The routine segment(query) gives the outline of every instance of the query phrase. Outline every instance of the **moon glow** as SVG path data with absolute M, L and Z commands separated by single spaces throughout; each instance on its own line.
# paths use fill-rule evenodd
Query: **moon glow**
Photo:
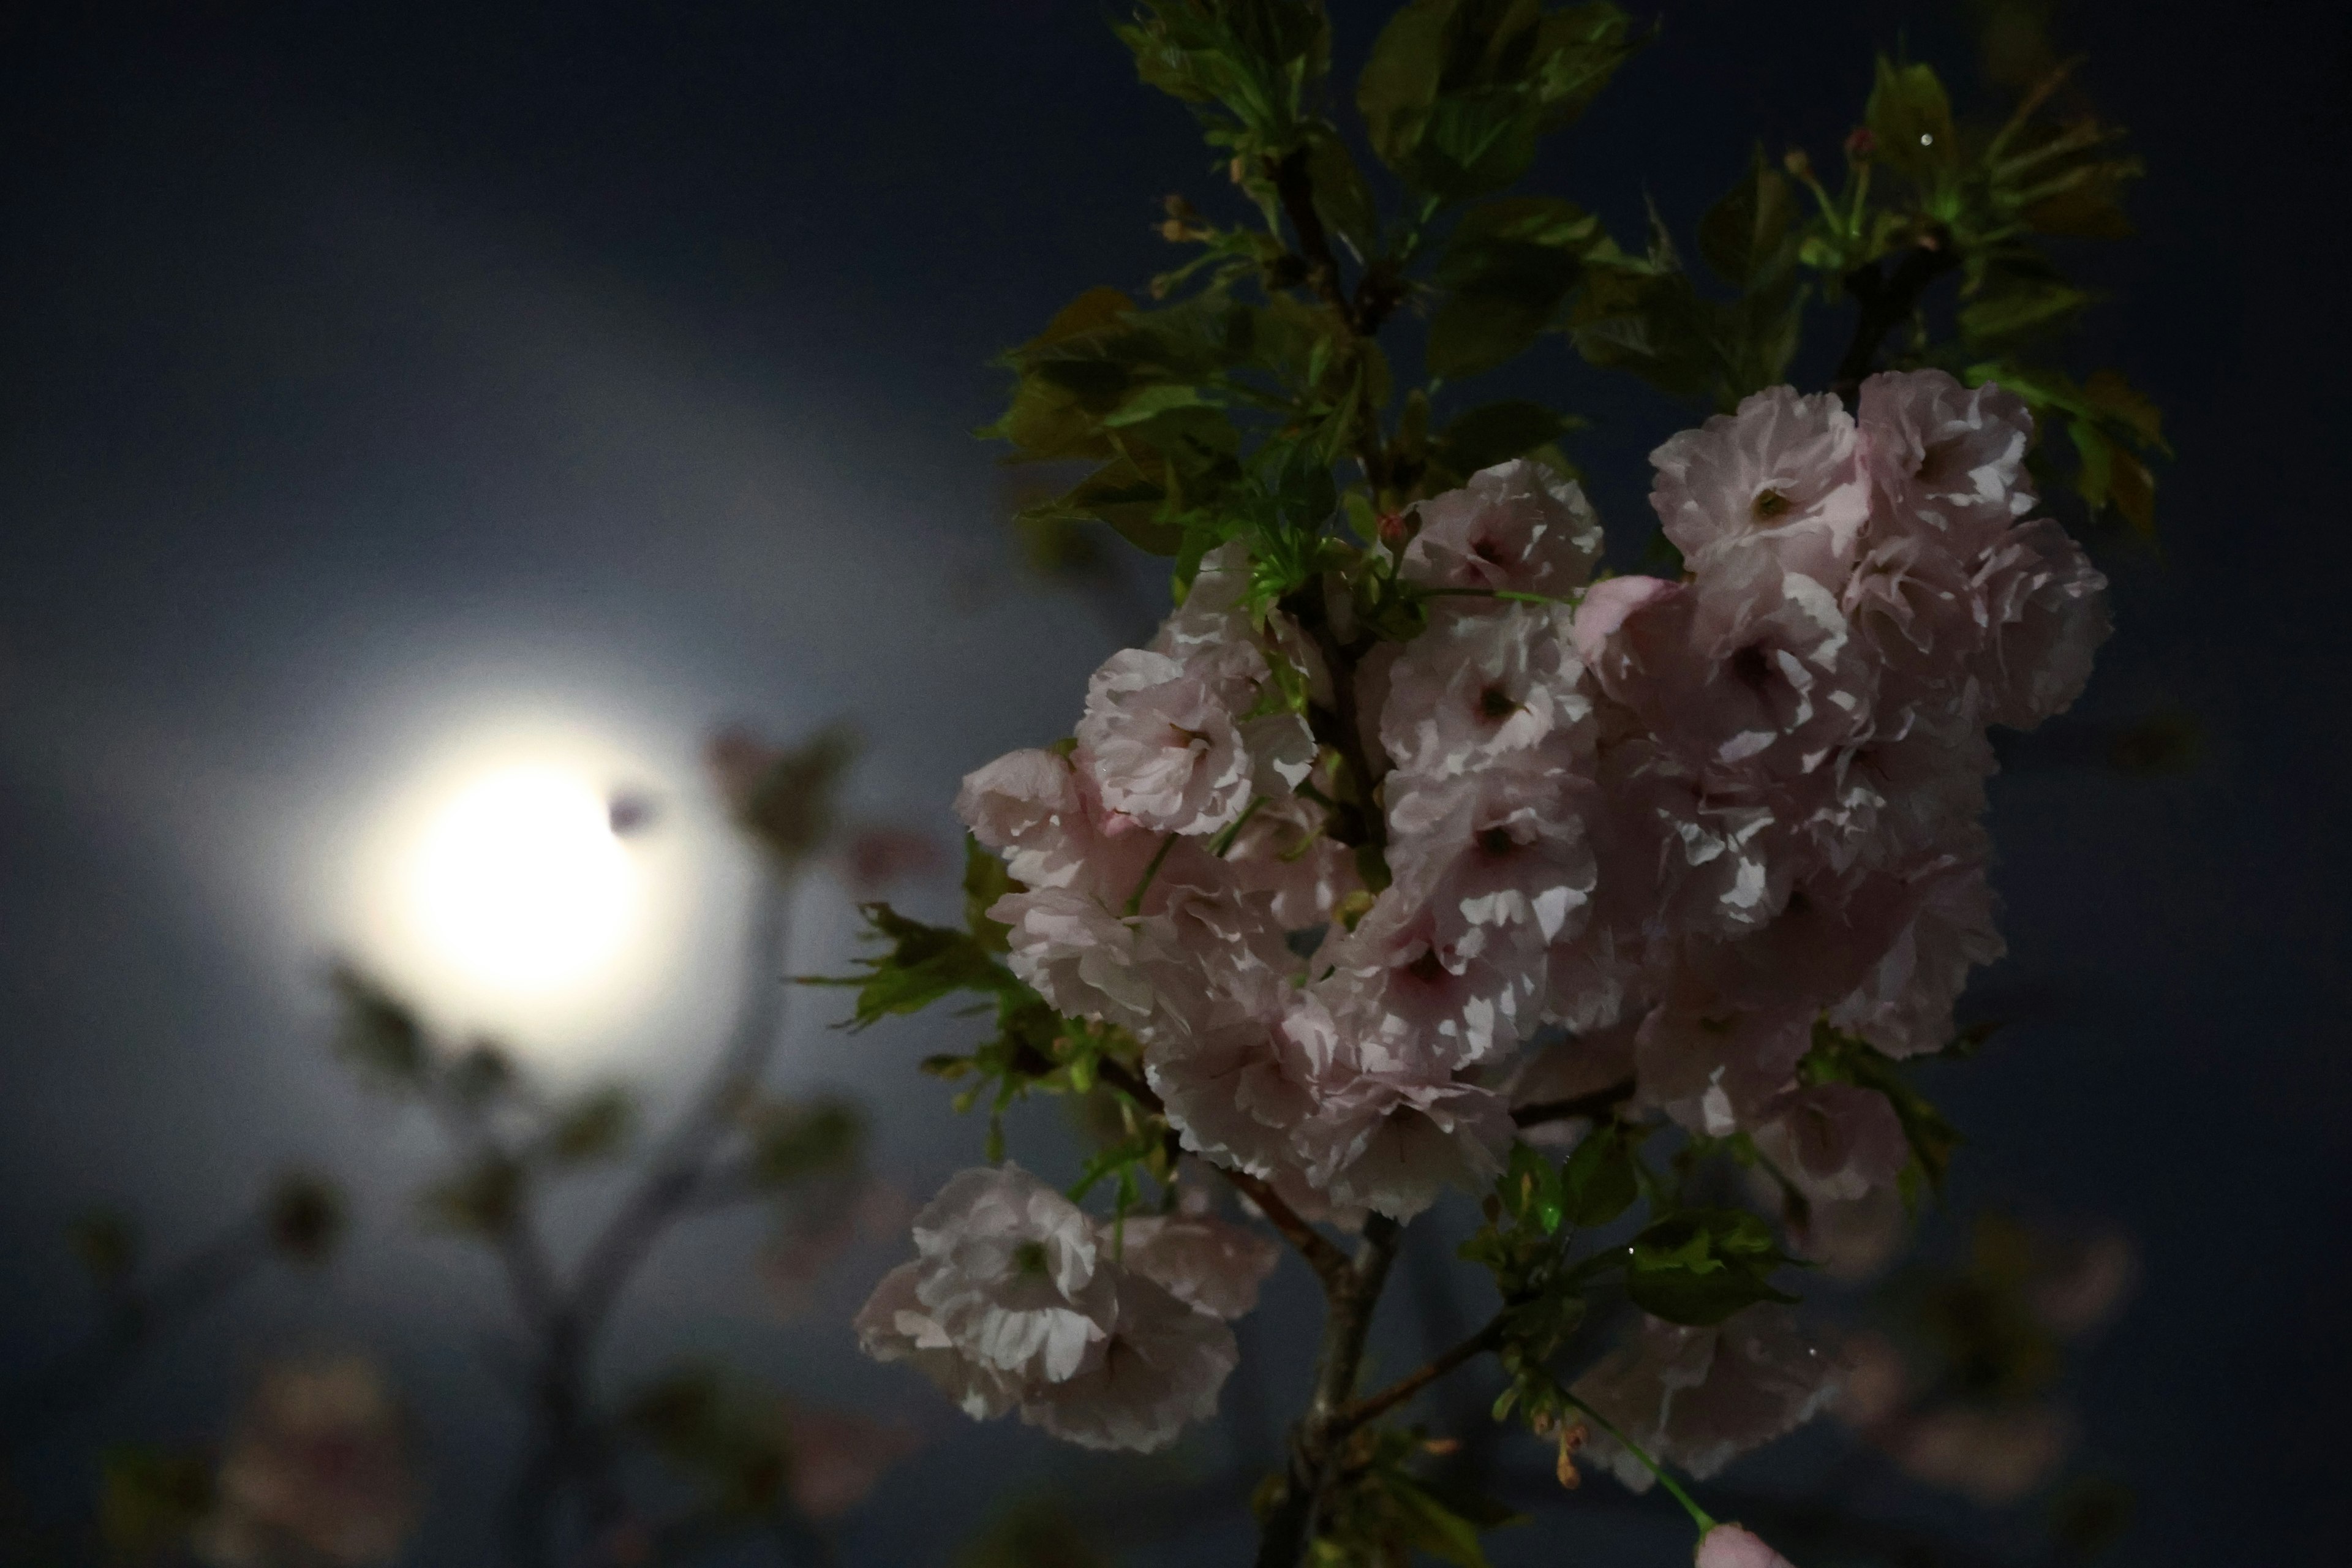
M 576 986 L 608 964 L 628 939 L 638 902 L 637 873 L 625 846 L 611 832 L 606 800 L 588 781 L 552 768 L 509 767 L 465 784 L 430 816 L 411 854 L 404 890 L 407 920 L 418 946 L 476 985 L 519 999 L 544 997 Z

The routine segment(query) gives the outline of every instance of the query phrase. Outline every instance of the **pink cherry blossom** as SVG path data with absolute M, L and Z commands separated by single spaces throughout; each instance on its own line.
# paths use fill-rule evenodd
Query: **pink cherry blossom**
M 1504 1056 L 1534 1028 L 1544 980 L 1544 950 L 1533 922 L 1474 925 L 1462 917 L 1459 904 L 1416 898 L 1402 882 L 1391 888 L 1352 932 L 1329 942 L 1318 958 L 1316 996 L 1345 1030 L 1359 1058 L 1379 1070 L 1443 1072 Z
M 890 1467 L 917 1449 L 919 1439 L 906 1428 L 879 1424 L 847 1411 L 792 1405 L 782 1412 L 783 1435 L 788 1461 L 787 1491 L 795 1509 L 808 1520 L 826 1521 L 841 1517 L 865 1501 Z
M 2023 463 L 2032 435 L 2032 419 L 2021 399 L 1990 383 L 1969 390 L 1942 370 L 1926 369 L 1873 374 L 1860 388 L 1858 424 L 1874 499 L 1873 532 L 1932 537 L 1955 557 L 1971 556 L 2000 531 L 2032 510 L 2037 499 Z
M 1767 557 L 1780 567 L 1830 581 L 1841 574 L 1869 513 L 1869 485 L 1861 465 L 1854 424 L 1832 395 L 1800 395 L 1786 386 L 1752 394 L 1729 416 L 1717 416 L 1669 439 L 1650 456 L 1658 475 L 1651 500 L 1664 530 L 1693 569 L 1701 573 L 1740 556 Z
M 1138 957 L 1134 927 L 1094 898 L 1066 889 L 1045 889 L 1000 898 L 986 913 L 1009 928 L 1007 962 L 1016 974 L 1066 1016 L 1107 1020 L 1134 1029 L 1148 1028 L 1154 1016 L 1158 999 Z
M 1407 775 L 1391 785 L 1389 816 L 1395 849 L 1389 858 L 1400 898 L 1425 901 L 1433 914 L 1433 940 L 1453 946 L 1476 929 L 1512 926 L 1531 930 L 1546 944 L 1580 926 L 1596 879 L 1593 857 L 1575 796 L 1561 780 L 1531 767 L 1495 766 L 1472 774 L 1431 781 Z
M 1210 1312 L 1197 1310 L 1150 1279 L 1132 1272 L 1120 1278 L 1116 1324 L 1073 1375 L 1033 1389 L 1021 1406 L 1022 1418 L 1065 1440 L 1090 1448 L 1152 1452 L 1169 1446 L 1187 1423 L 1213 1415 L 1223 1384 L 1238 1362 L 1238 1348 L 1230 1329 Z
M 1793 1564 L 1751 1532 L 1736 1524 L 1723 1523 L 1710 1528 L 1696 1548 L 1696 1568 L 1794 1568 Z
M 1972 671 L 1983 688 L 1986 721 L 2026 730 L 2069 707 L 2086 684 L 2094 654 L 2112 629 L 2104 593 L 2107 582 L 2059 525 L 2046 519 L 2022 524 L 1994 544 L 1985 554 L 1975 579 L 1992 630 L 1990 644 Z
M 1828 1017 L 1835 1027 L 1857 1035 L 1891 1057 L 1907 1057 L 1943 1049 L 1955 1037 L 1954 1007 L 1974 968 L 1998 960 L 2007 951 L 1994 923 L 1994 900 L 1979 858 L 1951 856 L 1939 858 L 1909 879 L 1914 911 L 1859 986 L 1832 1007 Z
M 1433 615 L 1428 630 L 1408 645 L 1390 673 L 1388 694 L 1380 722 L 1381 742 L 1397 768 L 1431 779 L 1458 776 L 1513 760 L 1552 778 L 1561 776 L 1588 739 L 1592 703 L 1581 686 L 1581 668 L 1569 638 L 1567 612 L 1557 607 L 1507 604 L 1498 608 L 1445 609 Z
M 975 1168 L 957 1173 L 915 1220 L 913 1235 L 922 1268 L 914 1291 L 924 1311 L 970 1358 L 1019 1379 L 1059 1381 L 1074 1374 L 1092 1347 L 1107 1336 L 1117 1318 L 1116 1286 L 1091 1220 L 1076 1205 L 1017 1166 Z
M 1753 1135 L 1759 1152 L 1809 1200 L 1824 1202 L 1858 1199 L 1874 1189 L 1891 1187 L 1911 1154 L 1900 1122 L 1884 1094 L 1848 1084 L 1828 1083 L 1792 1090 L 1777 1100 Z
M 1836 1394 L 1841 1366 L 1801 1331 L 1787 1308 L 1767 1304 L 1744 1309 L 1711 1328 L 1685 1327 L 1646 1318 L 1633 1337 L 1577 1380 L 1572 1389 L 1657 1460 L 1706 1479 L 1739 1455 L 1792 1429 L 1822 1410 Z M 1604 1432 L 1595 1432 L 1586 1451 L 1635 1491 L 1646 1490 L 1654 1479 L 1646 1467 Z
M 1516 459 L 1475 473 L 1466 486 L 1421 503 L 1419 530 L 1404 552 L 1400 572 L 1407 580 L 1427 587 L 1480 588 L 1565 596 L 1584 585 L 1601 548 L 1601 526 L 1579 485 L 1538 462 Z
M 215 1510 L 198 1529 L 195 1543 L 205 1559 L 227 1568 L 265 1568 L 292 1551 L 307 1562 L 352 1568 L 393 1563 L 415 1523 L 420 1492 L 411 1466 L 405 1421 L 374 1363 L 351 1355 L 283 1361 L 265 1370 L 226 1446 L 217 1472 Z
M 2019 1502 L 2034 1492 L 2053 1475 L 2075 1444 L 2077 1426 L 2071 1414 L 2056 1405 L 2037 1403 L 2011 1406 L 1944 1405 L 1906 1419 L 1882 1434 L 1880 1440 L 1904 1471 L 1927 1484 L 1958 1493 L 1985 1508 L 2001 1508 Z
M 972 1356 L 938 1323 L 918 1293 L 926 1266 L 919 1260 L 899 1265 L 885 1276 L 852 1321 L 863 1352 L 879 1362 L 908 1362 L 972 1419 L 989 1419 L 1011 1410 L 1019 1400 L 1023 1380 L 1000 1367 Z
M 1303 1164 L 1292 1142 L 1292 1131 L 1313 1115 L 1318 1102 L 1315 1085 L 1335 1044 L 1336 1028 L 1320 1001 L 1301 994 L 1280 1018 L 1238 1022 L 1199 1034 L 1155 1041 L 1145 1058 L 1147 1077 L 1186 1148 L 1221 1164 L 1270 1180 L 1300 1173 Z
M 1125 649 L 1107 660 L 1089 683 L 1087 713 L 1076 728 L 1077 740 L 1091 753 L 1093 776 L 1107 805 L 1155 832 L 1207 833 L 1237 820 L 1252 794 L 1253 761 L 1239 727 L 1264 662 L 1253 647 L 1228 643 L 1189 662 L 1143 649 Z
M 1255 1307 L 1260 1283 L 1274 1270 L 1281 1257 L 1279 1246 L 1265 1233 L 1207 1215 L 1176 1214 L 1131 1217 L 1124 1222 L 1122 1265 L 1158 1284 L 1194 1308 L 1223 1320 L 1241 1318 Z

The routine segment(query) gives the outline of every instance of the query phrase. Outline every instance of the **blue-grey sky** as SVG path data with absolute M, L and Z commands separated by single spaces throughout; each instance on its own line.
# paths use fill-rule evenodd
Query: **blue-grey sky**
M 1088 284 L 1139 285 L 1167 257 L 1150 229 L 1161 194 L 1218 188 L 1186 115 L 1138 88 L 1097 4 L 453 5 L 19 8 L 0 30 L 0 1375 L 37 1364 L 88 1317 L 61 1226 L 100 1199 L 131 1208 L 159 1242 L 203 1235 L 289 1161 L 343 1168 L 365 1198 L 352 1258 L 324 1281 L 272 1280 L 163 1350 L 38 1462 L 49 1486 L 78 1486 L 98 1436 L 200 1432 L 266 1347 L 300 1338 L 377 1345 L 402 1373 L 438 1451 L 438 1514 L 416 1563 L 478 1561 L 490 1464 L 514 1432 L 475 1351 L 499 1310 L 489 1275 L 404 1230 L 398 1195 L 433 1148 L 326 1061 L 320 963 L 347 912 L 338 879 L 376 803 L 456 737 L 521 713 L 595 731 L 669 800 L 684 905 L 675 999 L 611 1030 L 601 1050 L 674 1085 L 723 1005 L 734 878 L 690 789 L 699 736 L 730 717 L 781 733 L 847 714 L 870 736 L 854 804 L 946 834 L 954 780 L 993 753 L 1064 732 L 1111 634 L 1077 602 L 1024 584 L 1003 547 L 994 454 L 970 437 L 1002 392 L 988 359 Z M 2017 1022 L 1949 1090 L 1969 1140 L 1959 1193 L 2121 1221 L 2145 1247 L 2145 1293 L 2097 1350 L 2084 1394 L 2091 1453 L 2139 1484 L 2135 1564 L 2318 1561 L 2345 1400 L 2346 935 L 2344 528 L 2346 21 L 2318 5 L 2253 5 L 2173 23 L 2159 8 L 2084 3 L 2070 12 L 2091 90 L 2148 158 L 2137 242 L 2083 258 L 2111 300 L 2084 329 L 2084 363 L 2117 362 L 2164 405 L 2182 460 L 2163 475 L 2164 558 L 2111 550 L 2119 626 L 2082 714 L 2094 724 L 2186 706 L 2209 734 L 2193 773 L 2137 782 L 2065 765 L 2063 734 L 2020 745 L 1994 798 L 2011 959 L 1986 977 L 1979 1009 Z M 1763 140 L 1830 157 L 1858 107 L 1874 46 L 1963 61 L 1948 5 L 1684 4 L 1538 177 L 1631 227 L 1645 194 L 1686 223 Z M 842 1321 L 864 1277 L 782 1326 L 738 1268 L 753 1237 L 740 1228 L 695 1236 L 659 1258 L 623 1324 L 621 1366 L 682 1342 L 921 1420 L 941 1436 L 856 1528 L 849 1561 L 929 1563 L 1004 1489 L 1062 1462 L 1026 1433 L 964 1430 L 909 1378 L 856 1363 Z M 877 1104 L 886 1160 L 919 1192 L 978 1149 L 910 1065 L 956 1037 L 933 1020 L 844 1039 L 804 1011 L 785 1079 L 850 1086 Z M 1581 370 L 1555 342 L 1519 377 L 1600 422 L 1580 447 L 1606 521 L 1643 530 L 1643 453 L 1680 419 L 1664 401 Z M 798 968 L 841 963 L 846 899 L 821 886 L 803 901 Z M 1277 1345 L 1303 1325 L 1304 1282 L 1286 1279 L 1260 1333 Z M 1378 10 L 1339 0 L 1344 57 Z M 1675 1561 L 1672 1533 L 1629 1547 L 1628 1563 Z

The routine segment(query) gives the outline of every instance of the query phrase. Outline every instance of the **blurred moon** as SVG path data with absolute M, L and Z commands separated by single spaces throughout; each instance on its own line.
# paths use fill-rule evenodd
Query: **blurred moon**
M 613 828 L 608 798 L 587 779 L 551 768 L 513 767 L 464 784 L 427 817 L 408 868 L 405 913 L 415 941 L 452 970 L 488 990 L 515 996 L 542 996 L 594 977 L 628 940 L 638 900 L 636 868 Z

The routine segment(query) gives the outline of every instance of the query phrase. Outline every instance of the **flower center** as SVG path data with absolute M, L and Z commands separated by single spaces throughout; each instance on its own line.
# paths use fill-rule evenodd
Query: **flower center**
M 1475 841 L 1481 851 L 1491 857 L 1500 857 L 1511 853 L 1517 847 L 1516 841 L 1507 829 L 1500 826 L 1493 826 L 1477 833 Z
M 1506 689 L 1498 686 L 1488 686 L 1482 691 L 1479 700 L 1480 713 L 1490 721 L 1501 721 L 1519 710 L 1521 704 L 1513 699 Z
M 1775 489 L 1768 488 L 1757 493 L 1752 503 L 1753 514 L 1758 521 L 1769 522 L 1777 519 L 1788 511 L 1791 504 L 1788 498 Z
M 1049 1262 L 1046 1248 L 1043 1242 L 1034 1239 L 1019 1243 L 1013 1251 L 1012 1259 L 1015 1271 L 1024 1277 L 1043 1278 L 1049 1273 Z
M 1734 678 L 1752 690 L 1761 690 L 1771 679 L 1771 668 L 1760 645 L 1751 645 L 1738 650 L 1730 658 L 1729 667 Z

